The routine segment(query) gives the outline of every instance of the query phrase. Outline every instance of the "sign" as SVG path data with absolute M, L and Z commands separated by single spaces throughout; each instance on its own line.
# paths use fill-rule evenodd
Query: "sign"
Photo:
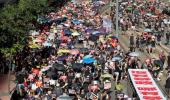
M 141 100 L 166 100 L 166 99 L 163 94 L 160 90 L 157 85 L 153 79 L 151 75 L 147 69 L 129 69 L 128 71 L 132 82 L 134 87 L 135 87 L 135 89 L 140 99 Z

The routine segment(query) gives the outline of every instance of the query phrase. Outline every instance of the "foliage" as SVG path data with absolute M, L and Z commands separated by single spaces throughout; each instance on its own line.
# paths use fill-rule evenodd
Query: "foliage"
M 36 20 L 38 15 L 43 14 L 48 7 L 48 1 L 46 0 L 18 0 L 20 1 L 16 4 L 7 4 L 1 9 L 0 10 L 0 47 L 1 48 L 0 50 L 5 54 L 14 53 L 18 45 L 19 47 L 24 44 L 23 41 L 25 41 L 28 35 L 29 30 L 31 30 L 35 28 L 33 24 Z

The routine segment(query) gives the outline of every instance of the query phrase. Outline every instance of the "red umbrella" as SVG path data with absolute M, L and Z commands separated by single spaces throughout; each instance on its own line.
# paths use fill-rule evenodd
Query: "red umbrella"
M 70 50 L 70 54 L 75 55 L 79 54 L 79 50 L 75 49 L 74 50 Z

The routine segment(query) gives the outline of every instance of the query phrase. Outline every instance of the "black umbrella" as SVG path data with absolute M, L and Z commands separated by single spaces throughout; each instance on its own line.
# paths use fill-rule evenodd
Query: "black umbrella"
M 60 71 L 64 71 L 65 69 L 64 65 L 63 64 L 55 63 L 51 66 L 53 67 L 57 70 Z
M 79 51 L 82 52 L 88 52 L 89 49 L 87 48 L 79 48 Z
M 89 38 L 89 40 L 93 41 L 97 41 L 99 38 L 99 37 L 95 35 L 91 35 Z
M 82 68 L 83 67 L 85 66 L 81 63 L 73 63 L 72 66 L 73 69 L 78 69 L 78 70 Z

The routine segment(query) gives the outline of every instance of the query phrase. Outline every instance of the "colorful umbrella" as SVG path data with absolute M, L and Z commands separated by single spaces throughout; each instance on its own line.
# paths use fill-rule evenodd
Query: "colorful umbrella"
M 75 49 L 74 50 L 70 50 L 70 54 L 75 55 L 79 54 L 79 50 Z
M 95 59 L 93 58 L 85 58 L 84 60 L 83 58 L 83 63 L 89 64 L 95 62 Z
M 93 56 L 91 55 L 87 55 L 82 58 L 84 59 L 91 58 Z

